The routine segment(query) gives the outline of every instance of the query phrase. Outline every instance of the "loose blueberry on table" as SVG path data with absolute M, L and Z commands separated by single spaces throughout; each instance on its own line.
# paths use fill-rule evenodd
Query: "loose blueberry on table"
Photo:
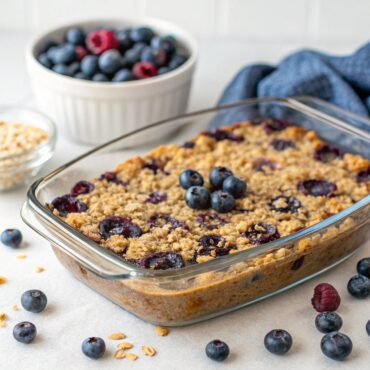
M 1 234 L 0 240 L 5 246 L 16 249 L 17 248 L 21 245 L 23 237 L 22 238 L 22 233 L 17 229 L 5 229 Z
M 370 279 L 367 277 L 363 275 L 354 275 L 349 281 L 347 285 L 348 292 L 354 297 L 360 299 L 364 299 L 370 296 Z
M 335 331 L 339 331 L 342 326 L 343 322 L 342 319 L 337 313 L 333 312 L 322 312 L 317 315 L 315 321 L 316 328 L 321 332 L 324 333 L 329 333 Z
M 37 333 L 37 330 L 34 324 L 29 322 L 24 321 L 19 323 L 14 326 L 13 331 L 13 336 L 17 341 L 22 343 L 27 344 L 31 343 L 35 338 Z
M 266 334 L 264 341 L 265 348 L 270 352 L 274 354 L 281 355 L 285 354 L 289 351 L 291 347 L 293 342 L 292 337 L 287 331 L 280 329 L 275 329 Z
M 370 258 L 364 258 L 360 260 L 357 265 L 357 270 L 358 274 L 363 275 L 369 278 L 370 278 Z
M 36 313 L 42 312 L 46 307 L 47 305 L 47 297 L 42 291 L 34 289 L 33 290 L 29 290 L 23 293 L 21 297 L 21 303 L 24 309 L 31 312 Z
M 351 339 L 347 335 L 334 331 L 336 332 L 329 333 L 324 336 L 321 341 L 321 349 L 324 355 L 334 360 L 341 361 L 348 357 L 351 352 L 353 347 Z
M 103 339 L 98 337 L 91 337 L 86 339 L 82 342 L 82 346 L 81 348 L 83 353 L 88 357 L 93 359 L 97 359 L 101 358 L 104 354 L 106 349 L 106 347 L 105 343 Z
M 66 31 L 63 41 L 58 43 L 53 40 L 47 40 L 40 46 L 37 60 L 45 67 L 59 74 L 83 80 L 89 80 L 97 82 L 125 82 L 153 77 L 167 73 L 179 67 L 186 62 L 189 56 L 185 49 L 172 35 L 156 35 L 152 28 L 144 27 L 117 29 L 104 29 L 88 32 L 79 27 L 72 27 Z
M 216 339 L 208 343 L 205 350 L 207 357 L 213 360 L 218 361 L 220 362 L 225 360 L 229 355 L 230 351 L 229 346 L 224 342 L 220 340 Z
M 366 331 L 369 336 L 370 336 L 370 319 L 367 323 L 365 329 L 366 327 Z

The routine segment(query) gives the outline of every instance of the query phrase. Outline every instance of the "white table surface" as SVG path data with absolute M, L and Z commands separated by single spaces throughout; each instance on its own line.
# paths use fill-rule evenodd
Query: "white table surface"
M 9 227 L 16 227 L 22 230 L 25 241 L 23 248 L 17 252 L 0 246 L 0 274 L 8 279 L 6 284 L 0 286 L 0 311 L 8 313 L 9 319 L 5 328 L 0 328 L 0 369 L 9 370 L 22 369 L 39 370 L 62 369 L 75 370 L 92 369 L 222 369 L 318 369 L 370 369 L 370 339 L 363 328 L 370 317 L 370 300 L 356 301 L 349 296 L 346 290 L 346 282 L 354 274 L 357 260 L 370 254 L 370 243 L 362 247 L 354 256 L 333 270 L 307 283 L 271 299 L 213 320 L 184 328 L 174 328 L 166 338 L 154 335 L 153 326 L 136 318 L 100 296 L 79 282 L 58 263 L 47 242 L 22 223 L 18 211 L 25 198 L 26 188 L 0 195 L 0 230 Z M 214 105 L 222 89 L 236 71 L 245 63 L 257 61 L 275 62 L 287 53 L 301 46 L 296 44 L 266 44 L 218 41 L 203 41 L 201 45 L 201 56 L 195 78 L 190 105 L 192 110 Z M 344 321 L 343 331 L 353 339 L 354 349 L 349 359 L 342 363 L 329 360 L 322 355 L 319 346 L 321 335 L 314 327 L 315 313 L 310 304 L 310 300 L 314 286 L 320 282 L 328 282 L 336 286 L 342 297 L 342 304 L 338 311 Z M 19 33 L 1 32 L 0 37 L 1 58 L 0 63 L 0 104 L 29 103 L 33 99 L 26 73 L 23 54 L 29 36 Z M 80 348 L 82 340 L 89 336 L 100 336 L 107 339 L 108 334 L 122 330 L 136 347 L 131 351 L 140 355 L 136 362 L 112 359 L 115 341 L 106 340 L 108 352 L 100 361 L 92 361 L 82 355 Z M 284 328 L 292 334 L 294 342 L 293 348 L 288 355 L 281 357 L 271 355 L 263 347 L 263 336 L 272 328 Z M 10 309 L 13 304 L 19 304 L 22 292 L 32 288 L 41 289 L 48 295 L 49 306 L 42 314 L 32 314 L 22 310 L 15 312 Z M 58 142 L 56 154 L 45 169 L 45 173 L 88 149 L 60 138 Z M 12 328 L 18 321 L 28 320 L 35 323 L 39 333 L 35 342 L 27 346 L 16 342 L 12 337 Z M 227 341 L 231 349 L 231 355 L 225 363 L 215 363 L 205 357 L 204 348 L 208 341 L 217 338 Z M 358 45 L 314 45 L 324 50 L 341 53 L 351 51 Z M 144 343 L 157 348 L 158 354 L 152 358 L 141 356 L 140 347 Z M 43 266 L 46 271 L 38 274 L 34 272 L 35 266 Z M 16 253 L 27 254 L 26 260 L 17 260 Z

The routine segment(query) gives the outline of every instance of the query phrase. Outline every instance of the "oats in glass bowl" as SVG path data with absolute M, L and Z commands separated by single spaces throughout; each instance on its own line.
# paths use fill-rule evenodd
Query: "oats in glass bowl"
M 51 157 L 54 151 L 55 141 L 55 127 L 52 121 L 40 113 L 31 109 L 15 107 L 0 107 L 0 191 L 8 190 L 17 186 L 31 181 L 41 168 Z

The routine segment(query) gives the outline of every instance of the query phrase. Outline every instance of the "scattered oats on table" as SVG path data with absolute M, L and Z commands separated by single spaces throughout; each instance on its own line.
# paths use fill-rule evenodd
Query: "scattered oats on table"
M 24 254 L 20 254 L 16 255 L 16 258 L 20 260 L 22 260 L 26 258 L 27 256 Z
M 128 342 L 123 342 L 118 344 L 117 343 L 117 348 L 123 350 L 129 349 L 133 348 L 133 344 L 132 344 Z
M 0 285 L 5 284 L 7 280 L 6 279 L 4 276 L 0 276 Z
M 132 361 L 136 361 L 138 358 L 139 357 L 135 354 L 131 353 L 126 353 L 125 359 L 126 358 Z
M 18 308 L 17 304 L 13 304 L 12 306 L 12 310 L 14 311 L 18 311 L 19 310 L 19 306 Z
M 126 357 L 126 354 L 123 349 L 118 349 L 120 350 L 115 351 L 113 357 L 116 359 L 122 359 Z
M 150 356 L 151 357 L 156 355 L 156 350 L 151 346 L 145 346 L 144 344 L 141 348 L 141 350 L 146 356 Z
M 6 321 L 7 317 L 6 313 L 2 312 L 0 312 L 0 327 L 5 327 L 6 325 Z
M 116 332 L 118 333 L 113 333 L 108 336 L 108 339 L 115 340 L 119 340 L 127 338 L 125 334 L 121 332 Z
M 40 273 L 46 270 L 42 267 L 40 266 L 38 266 L 35 268 L 35 272 L 38 273 Z
M 167 336 L 169 333 L 169 329 L 165 327 L 160 326 L 156 326 L 155 329 L 156 334 L 159 336 Z

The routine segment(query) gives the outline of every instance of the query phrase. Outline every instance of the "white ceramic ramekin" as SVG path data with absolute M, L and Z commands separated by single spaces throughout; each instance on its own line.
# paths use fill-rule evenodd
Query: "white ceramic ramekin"
M 64 26 L 45 33 L 33 40 L 27 50 L 26 56 L 28 70 L 35 96 L 40 109 L 55 120 L 60 132 L 69 139 L 86 144 L 100 144 L 119 136 L 157 121 L 183 114 L 186 109 L 191 86 L 192 78 L 197 58 L 197 46 L 195 41 L 187 32 L 176 26 L 163 20 L 150 19 L 140 20 L 107 20 L 80 22 Z M 173 34 L 189 52 L 190 57 L 182 66 L 166 74 L 151 78 L 129 82 L 116 83 L 84 81 L 60 75 L 42 66 L 35 58 L 40 45 L 47 39 L 61 40 L 65 31 L 72 26 L 80 26 L 87 30 L 94 29 L 100 26 L 123 28 L 147 24 L 160 34 Z M 156 137 L 149 138 L 154 140 L 166 134 L 159 131 Z

